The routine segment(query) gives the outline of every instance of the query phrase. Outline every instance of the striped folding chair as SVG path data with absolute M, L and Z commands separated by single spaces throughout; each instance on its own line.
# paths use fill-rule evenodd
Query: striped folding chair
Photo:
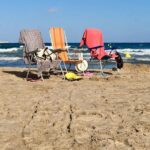
M 66 35 L 63 29 L 64 28 L 50 28 L 50 35 L 52 46 L 53 51 L 54 51 L 58 52 L 58 56 L 60 60 L 61 59 L 65 68 L 66 73 L 67 71 L 67 69 L 66 64 L 73 65 L 71 64 L 75 64 L 75 69 L 78 71 L 83 71 L 87 70 L 88 66 L 88 64 L 86 60 L 82 59 L 73 59 L 69 58 L 69 54 L 68 56 L 69 51 L 69 47 L 67 41 Z

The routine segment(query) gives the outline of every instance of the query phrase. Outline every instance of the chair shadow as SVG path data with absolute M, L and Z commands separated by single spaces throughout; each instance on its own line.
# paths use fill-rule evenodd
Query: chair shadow
M 27 74 L 27 71 L 22 71 L 24 72 L 18 71 L 2 71 L 5 73 L 15 75 L 17 77 L 25 79 Z M 37 72 L 35 70 L 31 70 L 29 74 L 28 78 L 30 78 L 34 80 L 37 80 L 38 79 Z M 43 72 L 43 75 L 44 79 L 49 79 L 50 76 L 48 76 L 50 75 L 45 73 L 47 72 Z M 51 75 L 57 75 L 53 73 L 54 74 L 51 73 Z
M 113 73 L 109 72 L 103 72 L 104 74 L 109 75 L 113 75 Z
M 109 76 L 113 75 L 113 73 L 105 71 L 101 72 L 102 71 L 97 71 L 96 70 L 96 74 L 103 75 L 107 75 L 105 76 L 111 75 Z M 94 73 L 95 71 L 89 71 Z
M 113 75 L 113 73 L 105 71 L 103 72 L 98 72 L 97 71 L 96 76 L 106 77 L 109 77 Z
M 5 73 L 15 75 L 17 77 L 22 78 L 26 78 L 27 72 L 28 71 L 22 71 L 24 72 L 18 71 L 2 71 Z M 30 72 L 29 76 L 29 78 L 36 79 L 37 79 L 37 74 L 36 74 L 32 72 Z

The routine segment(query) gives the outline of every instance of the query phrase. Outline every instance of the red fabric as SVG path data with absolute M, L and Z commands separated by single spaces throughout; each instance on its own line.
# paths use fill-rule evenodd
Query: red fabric
M 102 32 L 100 30 L 96 29 L 86 29 L 83 35 L 82 39 L 80 43 L 80 47 L 83 47 L 81 46 L 86 45 L 89 49 L 95 47 L 99 46 L 103 46 L 103 47 L 99 48 L 96 50 L 97 49 L 92 49 L 90 53 L 91 53 L 91 56 L 96 58 L 100 60 L 101 58 L 102 60 L 102 57 L 106 56 L 110 56 L 105 52 L 104 47 L 104 45 Z

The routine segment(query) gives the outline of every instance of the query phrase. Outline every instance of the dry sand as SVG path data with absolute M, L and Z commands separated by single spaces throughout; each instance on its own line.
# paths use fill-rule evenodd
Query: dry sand
M 47 79 L 43 82 L 35 82 L 37 83 L 28 82 L 23 79 L 24 75 L 24 69 L 14 68 L 0 68 L 0 150 L 149 150 L 150 148 L 150 66 L 142 65 L 134 65 L 126 64 L 125 68 L 122 70 L 120 75 L 113 74 L 106 78 L 99 77 L 85 78 L 83 80 L 71 82 L 64 81 L 59 77 L 53 76 L 49 79 Z

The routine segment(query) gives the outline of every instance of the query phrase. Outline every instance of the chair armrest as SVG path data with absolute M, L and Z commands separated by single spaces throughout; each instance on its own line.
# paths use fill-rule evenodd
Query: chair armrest
M 69 51 L 66 49 L 55 49 L 51 51 L 54 53 L 59 53 L 63 51 Z

